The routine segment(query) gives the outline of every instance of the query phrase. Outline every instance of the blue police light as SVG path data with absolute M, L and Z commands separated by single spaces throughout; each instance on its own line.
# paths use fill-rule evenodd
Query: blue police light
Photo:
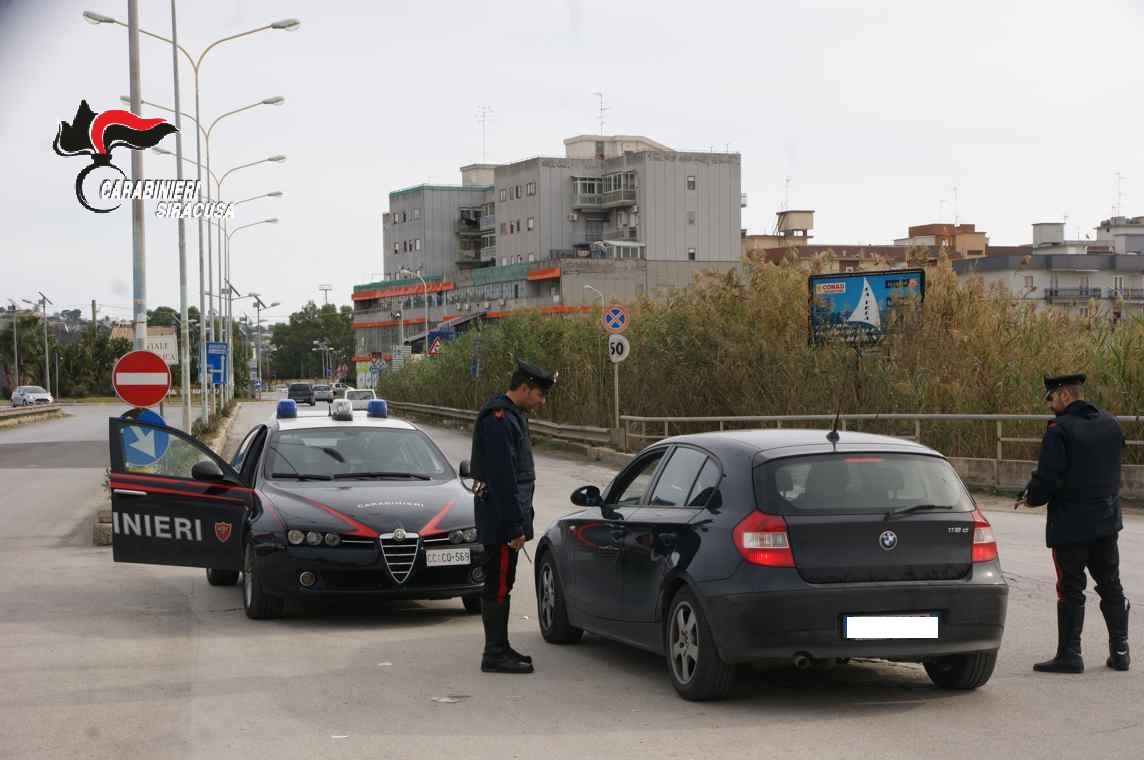
M 378 418 L 387 418 L 388 414 L 388 409 L 387 402 L 382 399 L 371 399 L 367 405 L 367 416 Z
M 288 419 L 297 417 L 297 404 L 295 400 L 288 399 L 278 401 L 276 409 L 276 417 L 280 419 Z

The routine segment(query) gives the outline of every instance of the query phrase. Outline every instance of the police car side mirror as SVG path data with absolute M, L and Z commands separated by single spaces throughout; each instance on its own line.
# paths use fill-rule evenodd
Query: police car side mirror
M 471 472 L 471 468 L 469 460 L 462 460 L 459 465 L 458 472 L 459 470 L 459 477 L 463 479 L 467 479 L 472 477 Z
M 592 485 L 583 486 L 572 492 L 571 499 L 572 504 L 582 507 L 598 507 L 603 506 L 602 496 L 599 487 Z
M 210 482 L 224 482 L 225 477 L 220 467 L 213 460 L 204 460 L 196 463 L 192 468 L 191 475 L 194 480 Z

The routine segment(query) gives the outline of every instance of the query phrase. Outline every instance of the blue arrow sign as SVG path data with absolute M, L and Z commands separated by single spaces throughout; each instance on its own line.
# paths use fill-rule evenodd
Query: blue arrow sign
M 226 357 L 227 351 L 226 342 L 207 342 L 207 371 L 210 378 L 210 383 L 214 385 L 221 385 L 224 383 L 226 374 Z
M 124 458 L 129 465 L 144 466 L 152 464 L 164 455 L 169 444 L 169 434 L 161 431 L 129 425 L 122 428 Z M 147 409 L 143 409 L 134 415 L 134 420 L 154 425 L 167 426 L 159 414 Z

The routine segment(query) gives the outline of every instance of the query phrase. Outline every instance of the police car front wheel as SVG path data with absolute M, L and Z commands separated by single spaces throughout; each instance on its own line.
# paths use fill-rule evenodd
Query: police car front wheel
M 268 594 L 263 591 L 253 548 L 248 542 L 244 547 L 243 570 L 243 587 L 244 611 L 248 618 L 255 619 L 268 619 L 280 617 L 283 613 L 284 599 Z
M 238 582 L 239 570 L 223 570 L 207 568 L 206 575 L 209 585 L 216 586 L 233 586 Z

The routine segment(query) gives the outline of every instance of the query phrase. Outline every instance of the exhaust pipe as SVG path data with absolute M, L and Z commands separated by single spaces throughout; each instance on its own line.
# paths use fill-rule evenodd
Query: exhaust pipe
M 807 653 L 801 652 L 795 654 L 792 659 L 794 667 L 798 670 L 806 670 L 810 668 L 812 664 L 812 657 Z

